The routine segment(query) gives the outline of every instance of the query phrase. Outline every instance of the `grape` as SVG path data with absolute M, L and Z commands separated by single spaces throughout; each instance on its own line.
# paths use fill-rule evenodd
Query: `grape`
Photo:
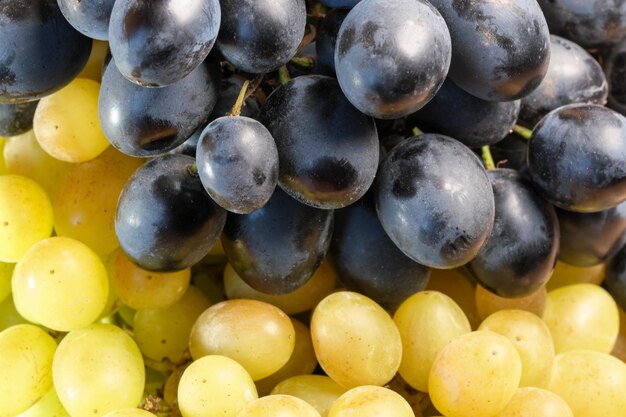
M 0 391 L 3 399 L 0 403 L 0 417 L 12 417 L 28 409 L 49 391 L 52 386 L 52 361 L 57 346 L 53 338 L 41 329 L 33 325 L 25 324 L 10 327 L 0 333 Z
M 340 396 L 332 406 L 328 413 L 328 417 L 348 417 L 352 416 L 367 417 L 389 416 L 400 417 L 414 417 L 413 411 L 408 403 L 400 395 L 389 389 L 376 386 L 361 386 L 352 389 Z
M 142 409 L 134 408 L 129 408 L 113 411 L 105 415 L 104 417 L 157 417 L 152 413 Z
M 132 338 L 119 328 L 106 324 L 95 324 L 70 332 L 59 345 L 55 354 L 52 368 L 54 385 L 61 402 L 71 416 L 81 417 L 86 416 L 99 417 L 117 409 L 137 406 L 142 397 L 145 381 L 144 363 L 140 352 Z
M 284 380 L 273 388 L 271 395 L 279 394 L 292 395 L 301 399 L 312 405 L 319 413 L 322 417 L 326 417 L 331 407 L 339 397 L 347 391 L 347 390 L 339 385 L 330 378 L 322 375 L 299 375 Z
M 384 0 L 365 0 L 358 3 L 349 13 L 343 22 L 338 34 L 335 52 L 335 68 L 340 86 L 349 101 L 363 113 L 382 119 L 395 119 L 415 112 L 430 100 L 441 86 L 448 72 L 451 56 L 450 34 L 442 16 L 425 0 L 403 0 L 390 3 Z
M 9 295 L 4 301 L 0 302 L 0 331 L 4 330 L 12 326 L 20 324 L 28 324 L 28 321 L 23 318 L 17 311 L 15 307 L 12 295 Z
M 402 343 L 398 329 L 391 318 L 382 308 L 369 298 L 354 292 L 341 291 L 328 296 L 319 303 L 313 312 L 310 325 L 314 348 L 320 365 L 331 378 L 344 387 L 351 388 L 360 385 L 384 385 L 394 376 L 400 365 L 402 354 Z
M 593 284 L 577 284 L 559 288 L 549 292 L 543 318 L 549 327 L 553 337 L 556 352 L 560 353 L 572 350 L 585 349 L 608 353 L 612 350 L 619 332 L 619 315 L 616 303 L 607 291 Z
M 38 104 L 38 101 L 13 104 L 0 104 L 0 136 L 10 137 L 20 135 L 29 131 L 32 127 L 35 110 Z
M 624 80 L 626 76 L 626 39 L 616 44 L 607 52 L 603 63 L 604 73 L 608 82 L 608 107 L 616 110 L 623 114 L 626 113 L 626 90 L 624 87 Z
M 493 416 L 502 410 L 512 398 L 518 386 L 522 372 L 522 363 L 514 345 L 505 337 L 490 331 L 482 330 L 463 335 L 444 347 L 437 356 L 430 371 L 429 382 L 429 392 L 433 405 L 447 417 L 480 416 Z
M 518 389 L 512 399 L 504 409 L 495 417 L 534 417 L 538 416 L 547 417 L 575 417 L 570 408 L 562 398 L 552 392 L 542 389 L 530 387 L 526 387 Z
M 109 51 L 108 42 L 96 40 L 94 40 L 92 50 L 89 59 L 87 63 L 77 78 L 82 78 L 91 79 L 99 83 L 101 82 L 104 68 L 104 63 L 107 58 L 110 58 Z
M 58 7 L 56 0 L 5 0 L 0 8 L 0 37 L 3 41 L 0 47 L 0 66 L 1 70 L 0 85 L 0 103 L 11 103 L 32 101 L 53 93 L 69 83 L 81 70 L 87 61 L 91 48 L 91 40 L 74 30 L 65 19 Z
M 329 7 L 336 8 L 349 8 L 353 7 L 362 0 L 320 0 L 320 4 L 321 3 Z
M 0 304 L 11 294 L 11 280 L 14 267 L 14 264 L 8 263 L 4 263 L 0 262 Z
M 218 100 L 210 116 L 209 121 L 212 121 L 220 117 L 229 115 L 234 105 L 243 86 L 244 80 L 234 75 L 223 79 L 221 81 Z M 239 115 L 248 117 L 257 120 L 261 105 L 255 94 L 245 99 Z
M 201 417 L 217 415 L 225 417 L 236 417 L 241 410 L 249 403 L 258 398 L 254 384 L 251 378 L 244 368 L 235 361 L 227 357 L 216 355 L 209 355 L 201 358 L 193 362 L 184 372 L 179 383 L 178 394 L 178 399 L 180 411 L 183 417 Z
M 612 296 L 616 303 L 622 308 L 626 308 L 626 246 L 624 246 L 611 260 L 607 265 L 605 285 L 608 291 Z
M 394 148 L 382 163 L 378 175 L 376 208 L 383 227 L 395 244 L 410 258 L 424 265 L 436 268 L 453 268 L 463 265 L 475 257 L 489 236 L 494 222 L 494 197 L 489 179 L 481 162 L 466 146 L 444 135 L 427 134 L 405 140 Z
M 217 118 L 205 128 L 200 137 L 196 153 L 198 172 L 203 185 L 213 200 L 228 211 L 241 214 L 249 213 L 262 207 L 270 198 L 276 186 L 278 178 L 278 154 L 274 140 L 268 130 L 260 123 L 248 117 L 239 116 Z
M 475 289 L 475 302 L 479 317 L 482 321 L 492 314 L 502 310 L 513 309 L 527 311 L 541 317 L 545 309 L 547 297 L 547 291 L 544 285 L 529 295 L 522 297 L 509 298 L 500 296 L 491 292 L 478 284 Z
M 316 64 L 322 67 L 332 74 L 335 72 L 335 63 L 334 59 L 337 37 L 340 27 L 349 11 L 344 9 L 333 9 L 328 12 L 319 26 L 316 34 L 315 49 L 317 57 Z
M 490 145 L 490 149 L 494 162 L 497 167 L 504 168 L 514 169 L 518 171 L 523 175 L 527 176 L 526 159 L 527 140 L 517 134 L 513 133 L 508 135 L 502 140 L 494 144 Z
M 116 65 L 125 78 L 139 85 L 154 87 L 161 87 L 173 84 L 186 76 L 199 66 L 209 53 L 217 38 L 221 17 L 219 0 L 129 0 L 116 2 L 111 13 L 108 35 L 112 54 Z
M 237 416 L 240 417 L 274 417 L 278 415 L 282 417 L 320 417 L 320 413 L 312 406 L 306 402 L 296 397 L 288 395 L 270 395 L 250 402 Z
M 393 318 L 402 338 L 403 346 L 402 361 L 400 365 L 399 372 L 402 377 L 410 386 L 423 392 L 428 392 L 428 380 L 431 367 L 438 353 L 449 343 L 461 335 L 471 332 L 470 323 L 461 309 L 453 300 L 444 294 L 433 291 L 424 291 L 413 295 L 403 302 L 395 313 Z
M 115 0 L 57 0 L 62 13 L 71 25 L 77 30 L 86 36 L 94 39 L 107 40 L 108 38 L 109 21 Z
M 18 175 L 1 175 L 0 180 L 0 229 L 0 262 L 8 262 L 13 263 L 19 261 L 28 249 L 37 242 L 48 237 L 52 233 L 53 215 L 51 203 L 43 189 L 32 180 Z
M 318 208 L 331 209 L 344 207 L 359 199 L 367 190 L 373 182 L 379 159 L 379 143 L 373 119 L 361 114 L 343 95 L 336 80 L 325 76 L 313 75 L 298 77 L 274 90 L 262 107 L 259 119 L 269 130 L 276 142 L 279 158 L 279 184 L 282 189 L 301 202 Z
M 20 414 L 18 417 L 70 417 L 70 416 L 62 405 L 54 388 L 51 388 L 40 400 L 27 410 Z
M 476 329 L 482 320 L 478 313 L 475 298 L 475 290 L 473 282 L 470 282 L 470 278 L 459 269 L 443 270 L 437 269 L 433 269 L 426 290 L 441 292 L 453 299 L 461 308 L 470 322 L 472 329 Z
M 599 285 L 602 283 L 605 277 L 605 264 L 600 264 L 590 267 L 579 267 L 571 265 L 558 261 L 551 277 L 546 286 L 549 291 L 557 288 L 579 283 L 589 283 Z

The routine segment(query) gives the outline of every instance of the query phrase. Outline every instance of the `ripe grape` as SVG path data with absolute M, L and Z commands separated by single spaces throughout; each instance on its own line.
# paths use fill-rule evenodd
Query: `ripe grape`
M 549 291 L 569 285 L 581 283 L 589 283 L 597 285 L 601 284 L 605 278 L 605 264 L 603 263 L 590 267 L 579 267 L 567 264 L 558 260 L 551 277 L 546 286 Z
M 407 401 L 398 394 L 391 390 L 383 387 L 365 385 L 351 389 L 339 397 L 332 406 L 328 413 L 328 417 L 348 417 L 352 416 L 367 417 L 387 416 L 402 417 L 414 417 L 413 411 Z
M 30 130 L 33 124 L 33 119 L 38 102 L 37 100 L 32 102 L 9 104 L 0 104 L 0 136 L 9 137 L 20 135 Z
M 241 417 L 274 417 L 278 415 L 282 417 L 320 417 L 319 412 L 312 406 L 306 402 L 294 396 L 281 394 L 279 395 L 274 394 L 257 399 L 251 402 L 236 416 Z
M 538 416 L 547 417 L 575 417 L 570 408 L 562 398 L 551 392 L 543 389 L 530 387 L 525 387 L 518 389 L 513 397 L 504 409 L 496 417 L 534 417 Z
M 71 25 L 77 30 L 86 36 L 94 39 L 107 40 L 108 36 L 109 21 L 115 0 L 58 0 L 58 4 L 62 13 Z
M 532 293 L 526 296 L 513 298 L 500 296 L 491 292 L 477 283 L 475 290 L 475 302 L 479 317 L 482 321 L 492 314 L 502 310 L 514 309 L 527 311 L 536 315 L 542 317 L 545 308 L 547 297 L 547 290 L 545 285 L 541 287 Z
M 459 305 L 468 319 L 473 329 L 476 329 L 482 320 L 478 313 L 475 298 L 475 283 L 468 274 L 463 272 L 463 269 L 453 269 L 447 270 L 433 269 L 426 290 L 441 292 L 453 299 L 456 304 Z
M 51 388 L 40 400 L 27 410 L 20 414 L 18 417 L 70 417 L 70 416 L 62 405 L 54 388 Z
M 113 411 L 105 415 L 104 417 L 156 417 L 155 414 L 142 409 L 134 408 L 127 408 Z
M 313 406 L 319 413 L 322 417 L 326 417 L 330 409 L 339 397 L 348 390 L 342 387 L 327 376 L 321 375 L 299 375 L 284 380 L 274 387 L 271 393 L 273 395 L 279 394 L 290 395 L 300 398 Z

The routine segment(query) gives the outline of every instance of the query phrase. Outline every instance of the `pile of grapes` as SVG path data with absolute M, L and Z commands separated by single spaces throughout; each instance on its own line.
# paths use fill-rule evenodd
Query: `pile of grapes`
M 626 1 L 617 0 L 0 0 L 0 417 L 623 417 L 626 413 Z

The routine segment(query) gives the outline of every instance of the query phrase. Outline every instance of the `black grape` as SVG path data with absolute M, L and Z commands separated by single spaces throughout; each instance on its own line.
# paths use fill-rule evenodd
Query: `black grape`
M 626 310 L 626 245 L 619 250 L 619 251 L 608 263 L 606 269 L 606 276 L 604 282 L 604 284 L 608 291 L 613 297 L 616 302 L 622 309 Z
M 223 246 L 229 261 L 239 276 L 253 288 L 268 294 L 282 294 L 294 291 L 308 281 L 323 259 L 329 247 L 333 222 L 333 211 L 317 209 L 300 203 L 276 187 L 275 192 L 265 206 L 256 211 L 246 215 L 229 214 L 222 238 Z
M 559 246 L 559 226 L 554 208 L 534 190 L 531 183 L 514 170 L 500 169 L 488 172 L 495 198 L 495 220 L 491 235 L 476 257 L 466 266 L 482 286 L 503 297 L 519 297 L 529 295 L 547 282 L 556 263 Z
M 194 158 L 183 155 L 165 155 L 148 162 L 136 171 L 125 186 L 119 198 L 115 222 L 115 229 L 122 248 L 131 260 L 144 269 L 159 271 L 173 271 L 185 269 L 197 263 L 208 253 L 219 237 L 226 219 L 226 211 L 213 202 L 204 189 L 197 175 L 193 173 Z
M 611 49 L 603 64 L 606 77 L 609 85 L 608 106 L 609 107 L 626 115 L 626 41 L 622 41 Z
M 596 265 L 604 262 L 611 258 L 626 242 L 626 201 L 613 208 L 595 213 L 578 213 L 557 209 L 561 232 L 561 241 L 559 259 L 569 264 L 583 267 Z
M 34 115 L 38 102 L 39 101 L 30 102 L 13 104 L 0 104 L 0 136 L 5 137 L 17 136 L 28 131 L 32 128 Z
M 431 99 L 444 81 L 450 64 L 451 52 L 450 35 L 443 19 L 434 7 L 424 0 L 363 0 L 356 5 L 345 18 L 338 34 L 335 55 L 335 67 L 338 81 L 345 95 L 354 106 L 364 113 L 374 117 L 385 119 L 399 118 L 415 112 Z
M 421 291 L 426 287 L 430 273 L 430 269 L 412 260 L 399 250 L 383 229 L 377 216 L 372 193 L 368 193 L 354 205 L 335 211 L 335 224 L 329 254 L 329 259 L 336 270 L 341 281 L 348 289 L 359 292 L 373 299 L 387 309 L 394 310 L 407 298 L 416 292 Z
M 551 56 L 548 70 L 544 79 L 537 89 L 522 99 L 519 121 L 532 128 L 549 112 L 564 105 L 575 103 L 593 103 L 603 105 L 607 102 L 608 84 L 601 66 L 586 50 L 571 41 L 551 34 Z
M 571 104 L 559 108 L 549 113 L 535 128 L 528 146 L 527 161 L 528 171 L 533 182 L 545 198 L 560 208 L 578 212 L 592 212 L 605 210 L 616 206 L 626 199 L 626 118 L 619 113 L 598 105 L 588 104 Z
M 216 61 L 209 57 L 208 61 L 198 67 L 186 77 L 172 85 L 158 89 L 141 87 L 129 81 L 120 73 L 115 65 L 108 65 L 103 76 L 99 99 L 99 118 L 104 133 L 113 146 L 127 154 L 139 157 L 148 157 L 162 154 L 180 145 L 198 128 L 207 120 L 217 100 L 220 77 Z
M 116 64 L 123 76 L 139 85 L 155 87 L 160 87 L 172 84 L 184 78 L 204 61 L 214 44 L 220 27 L 220 6 L 218 0 L 121 0 L 115 2 L 111 16 L 109 28 L 109 39 L 111 51 Z
M 335 63 L 334 59 L 338 32 L 343 22 L 349 11 L 344 9 L 335 9 L 328 12 L 324 18 L 316 34 L 316 49 L 318 61 L 322 66 L 329 69 L 334 75 L 335 69 Z
M 496 143 L 505 137 L 516 122 L 520 108 L 520 101 L 496 102 L 486 101 L 473 96 L 457 86 L 448 78 L 444 83 L 433 99 L 420 110 L 409 117 L 410 124 L 418 126 L 424 131 L 431 133 L 439 133 L 453 137 L 469 147 L 476 148 Z
M 432 4 L 437 8 L 447 23 L 452 40 L 452 63 L 449 76 L 459 86 L 471 94 L 483 99 L 493 101 L 508 101 L 522 98 L 534 90 L 541 82 L 547 70 L 550 57 L 550 43 L 548 27 L 542 12 L 536 0 L 500 0 L 496 1 L 476 0 L 431 0 Z
M 355 6 L 360 0 L 320 0 L 320 3 L 332 8 L 351 8 Z
M 455 268 L 465 264 L 474 258 L 489 236 L 494 222 L 494 195 L 486 172 L 480 159 L 468 148 L 454 139 L 439 134 L 425 134 L 415 138 L 409 138 L 392 149 L 380 167 L 377 182 L 377 198 L 376 205 L 379 218 L 386 232 L 398 247 L 410 258 L 421 264 L 437 268 Z
M 0 75 L 0 103 L 13 103 L 37 100 L 58 90 L 66 85 L 78 75 L 85 65 L 91 52 L 92 41 L 75 30 L 64 18 L 55 0 L 3 0 L 0 4 Z
M 490 150 L 495 164 L 499 167 L 504 168 L 514 169 L 524 175 L 527 174 L 526 160 L 527 140 L 518 135 L 513 133 L 508 135 L 502 140 L 490 146 Z
M 221 10 L 222 20 L 217 43 L 217 47 L 224 57 L 237 68 L 250 73 L 260 74 L 274 71 L 289 61 L 294 55 L 305 33 L 306 21 L 306 8 L 304 0 L 221 0 Z
M 83 34 L 91 38 L 101 40 L 108 40 L 109 21 L 115 0 L 58 0 L 58 4 L 63 14 L 70 24 L 77 30 Z
M 329 209 L 343 207 L 356 201 L 368 190 L 374 179 L 379 159 L 379 144 L 374 120 L 364 115 L 352 106 L 342 93 L 336 80 L 330 77 L 314 75 L 297 77 L 276 89 L 268 98 L 262 108 L 259 120 L 266 126 L 276 141 L 279 155 L 279 185 L 289 194 L 303 203 L 316 207 Z
M 213 121 L 204 129 L 199 140 L 196 155 L 200 178 L 209 195 L 222 207 L 229 211 L 242 214 L 249 213 L 260 208 L 268 201 L 275 189 L 278 176 L 278 153 L 274 140 L 269 132 L 262 124 L 251 118 L 240 116 L 238 117 L 222 117 Z

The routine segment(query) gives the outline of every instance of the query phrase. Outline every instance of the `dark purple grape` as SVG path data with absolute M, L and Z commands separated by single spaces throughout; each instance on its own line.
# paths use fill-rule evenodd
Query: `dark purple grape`
M 113 146 L 127 154 L 139 157 L 149 157 L 165 153 L 183 143 L 198 128 L 206 122 L 216 102 L 220 76 L 216 62 L 209 57 L 208 61 L 198 67 L 183 79 L 169 86 L 157 89 L 141 87 L 129 81 L 120 73 L 115 65 L 108 65 L 103 76 L 99 99 L 99 118 L 104 133 Z
M 581 212 L 593 212 L 605 210 L 616 206 L 626 199 L 626 118 L 619 113 L 598 105 L 588 104 L 571 104 L 559 108 L 549 113 L 535 128 L 528 146 L 527 164 L 530 177 L 543 196 L 555 205 L 566 210 Z
M 305 33 L 306 21 L 306 8 L 304 0 L 220 0 L 222 20 L 217 42 L 217 46 L 224 57 L 237 68 L 250 73 L 259 74 L 274 71 L 289 61 L 294 55 Z
M 167 152 L 173 154 L 181 154 L 190 156 L 195 158 L 196 155 L 197 145 L 200 138 L 201 134 L 205 127 L 204 125 L 200 125 L 200 127 L 193 132 L 183 143 Z
M 608 83 L 608 106 L 626 116 L 626 41 L 622 41 L 611 49 L 603 64 L 605 73 Z
M 188 75 L 205 60 L 216 40 L 220 26 L 220 5 L 218 0 L 121 0 L 115 2 L 111 16 L 109 28 L 109 39 L 111 51 L 116 64 L 123 76 L 139 85 L 154 87 L 166 86 L 181 80 Z
M 314 75 L 297 77 L 278 88 L 268 97 L 261 111 L 259 120 L 266 126 L 276 141 L 279 157 L 279 186 L 300 202 L 316 207 L 328 209 L 344 207 L 358 200 L 369 188 L 375 178 L 379 157 L 379 142 L 374 121 L 354 108 L 342 93 L 336 80 L 330 77 Z
M 324 18 L 316 34 L 316 49 L 318 61 L 319 64 L 329 69 L 333 75 L 335 71 L 335 63 L 334 59 L 338 32 L 343 22 L 349 11 L 345 9 L 335 9 L 328 12 Z
M 83 34 L 91 38 L 101 40 L 108 40 L 109 21 L 115 0 L 57 0 L 60 8 L 63 14 L 70 24 L 77 30 Z
M 39 101 L 30 102 L 13 104 L 0 104 L 0 136 L 7 137 L 17 136 L 32 129 L 34 115 L 38 102 Z
M 269 132 L 262 124 L 251 118 L 240 116 L 238 117 L 221 117 L 210 123 L 201 134 L 196 153 L 199 175 L 204 187 L 215 202 L 230 212 L 245 214 L 261 208 L 270 198 L 276 187 L 278 175 L 278 153 L 274 140 Z
M 452 61 L 449 76 L 457 85 L 477 97 L 491 101 L 509 101 L 519 99 L 531 93 L 541 82 L 547 70 L 550 57 L 550 43 L 548 27 L 542 12 L 536 0 L 500 0 L 496 1 L 476 0 L 431 0 L 432 4 L 437 8 L 447 23 L 452 40 Z
M 377 198 L 376 205 L 379 218 L 385 230 L 394 243 L 410 258 L 421 264 L 437 268 L 455 268 L 465 264 L 474 258 L 489 236 L 494 222 L 494 195 L 486 172 L 480 159 L 468 148 L 454 139 L 439 134 L 425 134 L 415 138 L 409 138 L 392 149 L 380 167 L 377 182 Z
M 136 171 L 125 186 L 119 198 L 115 222 L 115 229 L 122 248 L 131 260 L 144 269 L 159 271 L 173 271 L 185 269 L 197 263 L 208 253 L 219 237 L 226 219 L 226 211 L 213 202 L 204 189 L 197 175 L 193 171 L 194 158 L 183 155 L 165 155 L 148 162 Z
M 360 0 L 320 0 L 320 3 L 332 8 L 351 8 L 355 6 Z
M 622 309 L 626 310 L 626 245 L 619 250 L 619 251 L 608 263 L 606 269 L 606 276 L 604 282 L 604 284 L 608 291 L 613 297 L 616 302 Z
M 423 131 L 431 133 L 439 133 L 453 137 L 467 146 L 473 148 L 479 148 L 485 145 L 491 145 L 503 139 L 509 132 L 516 122 L 520 108 L 520 101 L 495 102 L 486 101 L 473 96 L 459 87 L 448 78 L 433 99 L 420 110 L 409 117 L 409 123 L 420 127 Z
M 348 100 L 363 113 L 382 119 L 400 118 L 416 111 L 431 99 L 443 83 L 448 71 L 451 55 L 450 33 L 443 19 L 434 7 L 425 0 L 363 0 L 356 5 L 346 17 L 337 36 L 335 55 L 335 67 L 339 83 Z
M 341 281 L 348 289 L 359 292 L 371 298 L 389 310 L 394 310 L 407 298 L 416 292 L 421 291 L 426 287 L 430 273 L 430 269 L 412 260 L 399 250 L 383 229 L 377 216 L 372 193 L 368 193 L 354 205 L 335 211 L 335 224 L 329 254 L 329 259 L 336 270 Z
M 576 44 L 566 39 L 551 34 L 551 56 L 548 70 L 544 79 L 537 89 L 522 99 L 521 109 L 519 119 L 523 124 L 532 128 L 549 112 L 564 105 L 575 103 L 593 103 L 603 105 L 607 102 L 608 84 L 601 66 L 588 52 Z
M 243 86 L 244 82 L 241 78 L 234 76 L 230 76 L 230 77 L 222 79 L 220 86 L 218 99 L 208 120 L 210 122 L 220 117 L 229 115 L 234 105 Z M 245 100 L 245 104 L 242 106 L 240 115 L 252 118 L 257 119 L 261 107 L 258 101 L 254 96 L 250 96 Z
M 611 258 L 626 242 L 626 201 L 613 208 L 595 213 L 578 213 L 557 209 L 561 232 L 561 239 L 559 259 L 566 263 L 582 267 L 593 266 L 604 262 Z
M 64 18 L 55 0 L 2 0 L 0 6 L 0 103 L 13 103 L 37 100 L 54 92 L 65 86 L 78 75 L 85 65 L 91 52 L 92 41 L 75 30 Z
M 490 150 L 494 161 L 497 167 L 512 169 L 516 170 L 523 175 L 527 175 L 526 158 L 527 144 L 527 140 L 514 133 L 508 135 L 502 140 L 490 146 Z
M 245 215 L 229 214 L 222 238 L 223 246 L 229 261 L 239 276 L 253 288 L 268 294 L 284 294 L 294 291 L 306 283 L 320 264 L 328 249 L 332 232 L 333 218 L 333 210 L 321 210 L 299 203 L 277 187 L 275 192 L 265 206 L 254 212 Z
M 500 169 L 488 172 L 495 198 L 495 220 L 491 234 L 486 243 L 475 258 L 466 267 L 482 286 L 503 297 L 519 297 L 529 295 L 547 282 L 556 263 L 559 246 L 559 225 L 554 208 L 534 190 L 531 183 L 514 170 Z

